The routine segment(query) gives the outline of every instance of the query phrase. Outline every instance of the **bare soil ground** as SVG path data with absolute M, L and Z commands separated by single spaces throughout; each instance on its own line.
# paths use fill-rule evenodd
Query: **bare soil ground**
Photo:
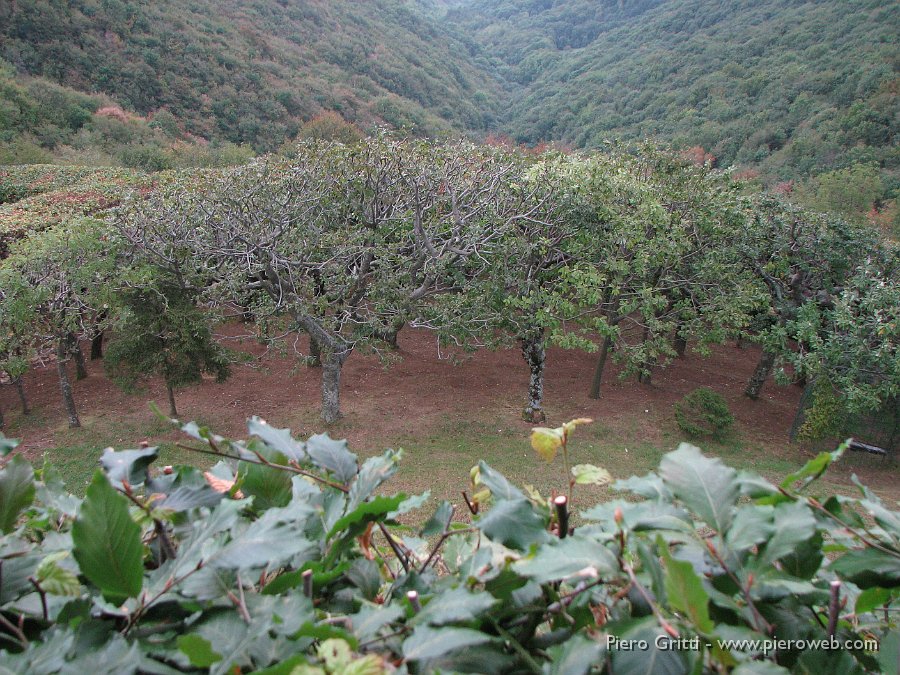
M 541 483 L 541 467 L 528 448 L 529 425 L 520 418 L 529 374 L 518 350 L 482 351 L 445 358 L 431 333 L 407 329 L 401 332 L 397 360 L 387 367 L 374 355 L 353 354 L 345 365 L 342 381 L 342 407 L 345 417 L 329 431 L 332 436 L 348 438 L 353 449 L 365 456 L 401 445 L 409 450 L 401 476 L 409 488 L 429 488 L 449 496 L 465 486 L 471 460 L 483 457 L 520 481 Z M 767 382 L 760 399 L 752 402 L 741 394 L 760 354 L 755 347 L 740 349 L 731 344 L 715 347 L 707 358 L 691 353 L 654 372 L 652 386 L 617 378 L 618 365 L 609 362 L 601 400 L 586 397 L 595 358 L 580 351 L 548 350 L 545 404 L 550 427 L 575 417 L 592 417 L 598 422 L 580 437 L 587 446 L 580 461 L 595 461 L 609 467 L 617 478 L 652 469 L 663 452 L 673 448 L 682 440 L 672 416 L 672 404 L 698 386 L 708 386 L 724 395 L 736 419 L 735 432 L 724 443 L 698 442 L 709 453 L 722 455 L 727 463 L 756 470 L 774 479 L 796 468 L 821 449 L 788 443 L 788 431 L 802 390 Z M 88 466 L 105 446 L 134 447 L 142 440 L 158 441 L 177 437 L 155 422 L 147 401 L 155 400 L 165 409 L 165 390 L 160 380 L 152 378 L 140 394 L 125 394 L 104 376 L 100 362 L 89 362 L 90 377 L 73 385 L 84 429 L 68 430 L 54 368 L 36 369 L 25 378 L 34 413 L 26 418 L 18 414 L 16 392 L 10 385 L 0 388 L 0 401 L 7 418 L 7 435 L 22 439 L 21 449 L 34 460 L 47 450 L 52 460 L 65 457 L 65 447 L 82 446 Z M 296 359 L 270 353 L 254 364 L 235 365 L 232 378 L 224 384 L 207 381 L 177 393 L 178 406 L 184 419 L 199 419 L 221 434 L 242 438 L 246 433 L 246 417 L 255 413 L 278 427 L 289 427 L 301 437 L 324 429 L 319 419 L 319 370 L 296 364 Z M 897 464 L 854 453 L 841 461 L 828 475 L 836 490 L 848 489 L 853 472 L 885 499 L 900 499 Z M 260 355 L 263 347 L 251 341 L 229 343 L 240 351 Z

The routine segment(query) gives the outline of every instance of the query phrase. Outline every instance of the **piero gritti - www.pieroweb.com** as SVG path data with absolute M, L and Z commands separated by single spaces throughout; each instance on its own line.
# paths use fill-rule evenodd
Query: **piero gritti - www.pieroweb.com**
M 879 643 L 874 639 L 859 639 L 843 640 L 833 637 L 822 639 L 785 639 L 775 638 L 753 639 L 718 639 L 714 641 L 704 640 L 696 636 L 689 638 L 674 638 L 667 635 L 659 635 L 652 642 L 644 639 L 629 639 L 611 635 L 606 635 L 606 646 L 608 650 L 621 651 L 646 651 L 653 649 L 664 651 L 698 651 L 703 647 L 711 649 L 715 646 L 727 651 L 732 650 L 749 653 L 761 653 L 765 655 L 781 651 L 800 650 L 853 650 L 878 651 Z

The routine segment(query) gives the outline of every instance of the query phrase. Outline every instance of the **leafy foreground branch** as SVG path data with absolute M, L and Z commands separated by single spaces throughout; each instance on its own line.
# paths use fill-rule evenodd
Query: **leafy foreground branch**
M 585 482 L 606 482 L 608 473 L 585 464 L 568 469 L 570 439 L 583 420 L 535 432 L 531 443 L 550 462 L 562 449 L 568 496 L 544 497 L 528 486 L 520 490 L 483 461 L 473 471 L 472 524 L 454 522 L 455 507 L 442 501 L 419 530 L 403 523 L 411 512 L 424 507 L 429 495 L 387 494 L 382 485 L 396 472 L 402 452 L 389 451 L 360 463 L 344 442 L 316 434 L 304 442 L 253 417 L 246 442 L 226 439 L 192 423 L 183 426 L 189 448 L 221 457 L 208 473 L 188 466 L 151 470 L 158 448 L 106 452 L 83 501 L 65 492 L 57 471 L 48 463 L 37 471 L 0 436 L 4 460 L 0 485 L 0 673 L 349 673 L 434 672 L 525 673 L 896 672 L 899 647 L 896 607 L 900 591 L 900 516 L 860 484 L 858 497 L 810 496 L 811 486 L 843 452 L 823 453 L 777 486 L 754 474 L 736 471 L 687 444 L 664 456 L 658 472 L 614 484 L 627 497 L 575 510 L 573 488 Z

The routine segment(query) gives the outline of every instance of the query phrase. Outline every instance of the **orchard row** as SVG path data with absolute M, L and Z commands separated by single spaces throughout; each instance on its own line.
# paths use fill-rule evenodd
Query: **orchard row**
M 309 337 L 308 365 L 321 365 L 322 418 L 329 423 L 339 418 L 341 367 L 354 351 L 388 352 L 405 326 L 430 327 L 444 341 L 470 348 L 519 344 L 530 374 L 525 417 L 541 421 L 546 346 L 556 345 L 596 352 L 596 369 L 584 393 L 599 398 L 608 357 L 621 361 L 624 375 L 649 381 L 654 371 L 684 352 L 728 339 L 752 340 L 762 345 L 762 358 L 745 392 L 755 399 L 768 376 L 790 363 L 792 376 L 826 384 L 849 411 L 878 411 L 900 392 L 898 248 L 868 227 L 800 210 L 769 195 L 753 194 L 726 174 L 699 167 L 652 147 L 589 154 L 529 153 L 488 146 L 400 139 L 383 134 L 354 144 L 302 143 L 291 157 L 264 157 L 236 169 L 158 174 L 152 187 L 135 188 L 120 206 L 100 216 L 72 218 L 19 239 L 0 263 L 0 368 L 21 388 L 21 376 L 38 360 L 56 361 L 71 425 L 79 424 L 65 363 L 84 361 L 78 344 L 92 339 L 97 357 L 104 334 L 111 336 L 106 356 L 108 371 L 124 383 L 152 373 L 164 376 L 175 412 L 174 388 L 197 381 L 205 371 L 227 377 L 229 358 L 213 338 L 213 321 L 238 312 L 262 340 L 294 346 L 300 333 Z

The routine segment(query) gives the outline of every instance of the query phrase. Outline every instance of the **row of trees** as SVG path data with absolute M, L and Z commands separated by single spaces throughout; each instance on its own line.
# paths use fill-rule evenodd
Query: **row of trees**
M 691 165 L 651 147 L 589 155 L 525 154 L 509 149 L 458 143 L 445 144 L 380 136 L 354 144 L 302 142 L 293 157 L 268 157 L 234 170 L 176 174 L 160 180 L 153 193 L 129 200 L 109 222 L 82 220 L 25 241 L 0 267 L 0 359 L 14 380 L 33 357 L 54 350 L 73 425 L 77 423 L 63 364 L 78 357 L 78 338 L 94 338 L 116 324 L 110 369 L 126 378 L 149 371 L 163 374 L 171 389 L 211 371 L 224 378 L 228 370 L 206 324 L 219 313 L 239 311 L 264 339 L 297 347 L 307 335 L 310 352 L 297 354 L 322 368 L 322 418 L 329 423 L 339 418 L 341 368 L 354 351 L 388 351 L 405 325 L 432 328 L 442 340 L 467 347 L 519 344 L 531 373 L 525 418 L 543 420 L 543 376 L 548 344 L 597 352 L 590 396 L 599 397 L 610 354 L 644 382 L 690 344 L 697 350 L 732 337 L 761 342 L 764 354 L 746 393 L 754 399 L 773 370 L 788 362 L 811 383 L 824 373 L 854 409 L 875 409 L 897 395 L 899 386 L 897 250 L 865 227 L 804 213 L 766 196 L 748 196 L 726 175 Z

